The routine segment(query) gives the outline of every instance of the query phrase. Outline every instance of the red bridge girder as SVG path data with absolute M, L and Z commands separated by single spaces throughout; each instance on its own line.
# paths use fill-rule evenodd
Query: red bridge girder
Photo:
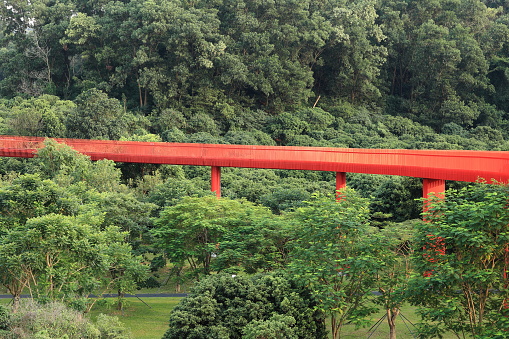
M 406 176 L 424 178 L 424 196 L 432 192 L 441 192 L 445 189 L 444 180 L 474 182 L 482 178 L 489 182 L 495 181 L 505 183 L 509 182 L 509 152 L 493 151 L 411 150 L 338 148 L 316 147 L 269 146 L 198 144 L 151 142 L 118 141 L 72 139 L 54 139 L 58 142 L 66 144 L 79 152 L 90 156 L 92 160 L 108 159 L 118 162 L 210 166 L 212 170 L 212 188 L 219 195 L 220 167 L 234 167 L 301 170 L 332 171 L 337 173 L 337 188 L 345 187 L 345 172 Z M 0 157 L 33 157 L 39 148 L 43 147 L 44 138 L 32 137 L 0 136 Z

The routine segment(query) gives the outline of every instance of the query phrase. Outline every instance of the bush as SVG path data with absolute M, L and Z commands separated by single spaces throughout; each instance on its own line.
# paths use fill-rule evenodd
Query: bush
M 21 303 L 16 313 L 11 314 L 4 307 L 0 307 L 0 338 L 12 339 L 25 338 L 48 339 L 58 338 L 75 339 L 127 339 L 131 337 L 124 326 L 119 322 L 118 318 L 104 315 L 98 315 L 97 324 L 93 324 L 90 320 L 81 313 L 65 306 L 64 304 L 54 302 L 42 304 L 29 300 Z M 1 324 L 5 324 L 3 328 Z
M 103 315 L 105 314 L 98 314 L 96 325 L 101 334 L 100 339 L 120 339 L 131 338 L 131 337 L 128 331 L 120 321 L 118 317 Z
M 100 333 L 83 314 L 71 309 L 60 303 L 56 303 L 40 304 L 30 300 L 22 302 L 16 313 L 12 313 L 9 328 L 14 338 L 60 338 L 65 337 L 71 339 L 76 338 L 100 338 Z
M 5 330 L 7 330 L 10 322 L 10 313 L 7 307 L 0 305 L 0 331 Z M 3 336 L 0 336 L 0 337 L 1 338 Z
M 162 285 L 161 284 L 154 276 L 151 276 L 145 280 L 136 284 L 138 289 L 145 288 L 158 288 Z
M 295 338 L 326 338 L 324 315 L 314 309 L 315 304 L 307 289 L 300 288 L 291 280 L 279 272 L 248 277 L 243 276 L 217 275 L 207 277 L 197 284 L 192 290 L 192 294 L 182 300 L 173 310 L 170 316 L 170 327 L 162 339 L 206 338 Z M 278 331 L 277 335 L 266 336 L 272 331 Z

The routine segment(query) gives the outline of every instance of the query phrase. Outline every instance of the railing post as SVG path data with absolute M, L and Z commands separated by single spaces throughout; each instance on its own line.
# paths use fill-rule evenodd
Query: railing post
M 336 200 L 341 200 L 341 197 L 339 193 L 338 192 L 346 187 L 346 173 L 344 172 L 336 172 Z
M 216 193 L 216 195 L 219 199 L 221 196 L 221 167 L 217 166 L 212 166 L 211 169 L 211 191 Z

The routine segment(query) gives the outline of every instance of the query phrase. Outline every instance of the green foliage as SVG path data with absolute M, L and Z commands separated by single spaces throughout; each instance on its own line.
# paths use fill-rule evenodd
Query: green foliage
M 66 145 L 57 143 L 56 141 L 49 139 L 45 141 L 45 146 L 38 151 L 35 163 L 38 165 L 38 169 L 44 177 L 52 179 L 62 186 L 67 187 L 72 184 L 85 183 L 88 188 L 92 188 L 101 192 L 110 191 L 119 191 L 124 190 L 120 183 L 121 172 L 115 166 L 115 162 L 108 160 L 100 160 L 93 163 L 89 157 L 79 153 Z
M 22 225 L 30 218 L 36 217 L 51 213 L 74 214 L 76 206 L 75 207 L 66 191 L 50 180 L 43 180 L 39 175 L 27 174 L 13 179 L 11 182 L 3 182 L 0 191 L 1 230 L 5 231 L 13 228 L 18 225 Z
M 195 197 L 185 197 L 175 205 L 165 207 L 154 221 L 155 227 L 152 231 L 157 243 L 158 247 L 162 249 L 173 264 L 182 267 L 186 261 L 194 275 L 209 274 L 212 268 L 222 270 L 232 267 L 240 266 L 236 270 L 244 269 L 250 272 L 254 272 L 258 269 L 262 268 L 266 269 L 279 266 L 282 259 L 276 255 L 281 249 L 282 245 L 278 246 L 278 242 L 285 242 L 281 227 L 282 222 L 266 220 L 274 217 L 268 210 L 246 201 L 232 200 L 226 198 L 218 199 L 213 196 L 199 198 Z
M 208 186 L 209 184 L 200 178 L 196 178 L 192 180 L 181 177 L 176 177 L 174 178 L 170 178 L 163 183 L 155 186 L 152 191 L 150 191 L 147 198 L 149 202 L 153 203 L 162 208 L 169 205 L 174 205 L 178 203 L 178 201 L 187 196 L 204 197 L 202 196 L 212 195 Z
M 291 138 L 302 134 L 307 131 L 308 127 L 307 123 L 289 113 L 283 113 L 276 116 L 270 121 L 268 126 L 269 130 L 269 134 L 280 144 L 285 145 Z
M 75 104 L 67 100 L 60 100 L 59 97 L 50 95 L 40 95 L 42 96 L 25 99 L 18 97 L 10 101 L 6 106 L 5 112 L 2 116 L 6 125 L 4 133 L 14 135 L 31 136 L 62 137 L 66 136 L 66 128 L 64 123 L 67 115 L 75 108 Z
M 28 219 L 26 224 L 11 231 L 1 239 L 0 250 L 10 257 L 4 257 L 2 263 L 11 269 L 4 271 L 2 282 L 6 285 L 19 284 L 30 289 L 34 296 L 46 296 L 51 299 L 72 295 L 82 288 L 88 289 L 89 278 L 96 277 L 101 270 L 105 270 L 104 262 L 98 255 L 98 247 L 93 245 L 97 241 L 92 228 L 85 220 L 79 220 L 74 217 L 55 214 L 48 214 L 38 217 Z M 19 265 L 17 270 L 15 264 Z
M 269 194 L 274 187 L 278 185 L 278 175 L 273 170 L 267 169 L 249 169 L 237 168 L 231 169 L 225 168 L 222 172 L 221 185 L 222 183 L 222 195 L 234 199 L 239 199 L 244 198 L 252 202 L 258 203 L 264 194 Z
M 126 293 L 135 293 L 139 283 L 143 282 L 147 279 L 148 269 L 147 265 L 142 264 L 143 260 L 141 256 L 133 257 L 131 245 L 117 241 L 116 240 L 115 228 L 111 227 L 107 230 L 111 233 L 107 240 L 109 244 L 102 254 L 105 256 L 108 264 L 109 279 L 106 279 L 105 284 L 110 288 L 118 293 L 117 309 L 122 310 L 125 302 L 124 297 Z
M 152 225 L 150 218 L 152 212 L 157 206 L 150 203 L 142 202 L 136 199 L 133 194 L 118 192 L 101 192 L 103 193 L 89 192 L 86 202 L 92 206 L 89 207 L 101 212 L 104 217 L 104 221 L 101 226 L 103 229 L 111 225 L 117 226 L 124 232 L 128 232 L 130 241 L 133 242 L 145 236 L 147 231 Z
M 158 240 L 159 246 L 165 251 L 172 262 L 179 265 L 183 265 L 184 261 L 188 261 L 192 269 L 197 272 L 200 267 L 204 274 L 209 274 L 212 255 L 216 245 L 221 237 L 225 232 L 231 221 L 238 217 L 242 210 L 242 203 L 232 200 L 213 197 L 196 198 L 184 197 L 181 202 L 174 206 L 167 206 L 160 214 L 159 218 L 154 221 L 156 227 L 152 233 Z
M 292 226 L 284 217 L 276 216 L 271 214 L 265 209 L 260 208 L 252 209 L 246 208 L 243 220 L 232 227 L 222 236 L 218 244 L 215 252 L 216 256 L 211 265 L 214 270 L 218 272 L 226 271 L 227 272 L 237 274 L 244 272 L 251 274 L 261 271 L 267 271 L 276 270 L 286 266 L 288 259 L 288 245 L 292 231 Z
M 417 272 L 426 274 L 412 277 L 409 294 L 413 303 L 422 307 L 421 314 L 428 329 L 435 332 L 422 335 L 431 338 L 444 331 L 452 331 L 461 336 L 469 335 L 480 338 L 503 329 L 507 326 L 503 320 L 507 315 L 505 304 L 508 297 L 507 286 L 507 278 L 505 272 L 509 255 L 507 249 L 508 239 L 507 225 L 509 221 L 507 210 L 507 187 L 480 184 L 473 187 L 460 189 L 459 191 L 448 190 L 444 200 L 436 199 L 430 203 L 428 212 L 424 216 L 428 222 L 420 224 L 414 242 L 416 252 L 415 259 Z
M 160 282 L 153 276 L 149 276 L 147 279 L 138 283 L 137 284 L 137 288 L 140 289 L 145 288 L 152 289 L 159 288 L 162 286 Z M 153 268 L 151 264 L 151 269 Z M 151 263 L 152 264 L 153 260 Z
M 332 97 L 344 99 L 352 103 L 375 102 L 381 95 L 380 88 L 378 81 L 382 66 L 387 56 L 387 48 L 380 42 L 386 38 L 377 18 L 376 1 L 363 1 L 352 3 L 337 1 L 326 5 L 321 9 L 328 12 L 328 21 L 332 27 L 332 33 L 323 57 L 323 66 L 318 68 L 317 73 L 318 83 L 326 88 L 325 93 L 330 93 Z
M 76 339 L 82 338 L 99 339 L 127 339 L 131 337 L 127 329 L 119 322 L 118 318 L 107 316 L 102 314 L 98 316 L 96 323 L 92 322 L 81 313 L 73 310 L 60 303 L 38 304 L 32 301 L 24 301 L 16 312 L 10 314 L 10 320 L 7 325 L 8 333 L 6 339 L 28 338 L 26 337 L 41 339 L 61 338 Z
M 128 329 L 124 327 L 124 325 L 119 321 L 118 317 L 114 316 L 108 316 L 103 314 L 99 314 L 95 324 L 97 328 L 101 334 L 100 339 L 126 339 L 131 338 L 131 336 Z
M 76 99 L 76 109 L 71 112 L 67 117 L 66 124 L 69 137 L 85 139 L 108 139 L 113 140 L 118 139 L 125 134 L 128 126 L 128 117 L 120 103 L 117 99 L 109 98 L 107 94 L 95 89 L 91 89 L 80 94 Z
M 202 280 L 194 287 L 191 295 L 183 299 L 173 310 L 170 316 L 170 327 L 163 338 L 265 338 L 265 335 L 271 335 L 270 338 L 326 338 L 326 333 L 323 313 L 315 309 L 315 303 L 310 296 L 309 290 L 300 287 L 292 280 L 280 274 L 266 274 L 249 277 L 243 276 L 214 275 Z M 279 334 L 271 332 L 277 329 Z
M 114 192 L 108 193 L 98 193 L 79 184 L 64 189 L 49 179 L 42 180 L 38 175 L 22 175 L 10 181 L 2 182 L 1 196 L 2 206 L 2 231 L 0 235 L 0 264 L 2 268 L 0 276 L 1 283 L 8 289 L 17 303 L 22 290 L 28 290 L 32 296 L 53 299 L 71 299 L 77 296 L 87 295 L 101 286 L 105 287 L 112 286 L 119 290 L 134 290 L 136 282 L 144 280 L 146 266 L 139 264 L 143 259 L 132 256 L 132 247 L 125 242 L 127 233 L 122 232 L 115 224 L 125 227 L 139 238 L 149 223 L 148 216 L 154 205 L 140 202 L 129 196 Z M 114 270 L 121 270 L 123 273 L 100 285 L 103 275 Z M 134 213 L 127 224 L 125 214 L 130 212 Z
M 293 187 L 289 188 L 281 187 L 276 188 L 270 193 L 265 194 L 260 197 L 260 200 L 263 205 L 269 207 L 276 214 L 280 214 L 284 211 L 292 211 L 299 207 L 303 206 L 305 201 L 310 198 L 310 193 L 306 191 L 301 187 Z
M 281 339 L 285 338 L 292 339 L 300 338 L 295 334 L 295 330 L 291 327 L 295 325 L 295 318 L 278 314 L 274 314 L 269 320 L 254 320 L 247 325 L 243 331 L 243 338 L 250 339 Z
M 4 330 L 4 331 L 8 330 L 8 327 L 10 323 L 10 317 L 11 317 L 9 309 L 5 306 L 4 305 L 0 305 L 0 331 Z
M 0 277 L 2 284 L 8 288 L 16 302 L 25 287 L 33 297 L 46 298 L 50 300 L 71 300 L 77 296 L 86 296 L 102 286 L 108 289 L 112 288 L 121 293 L 134 292 L 137 282 L 145 280 L 148 267 L 141 264 L 142 258 L 132 256 L 131 246 L 124 241 L 125 233 L 121 233 L 118 227 L 110 226 L 103 231 L 99 227 L 103 220 L 100 216 L 89 215 L 68 216 L 57 214 L 48 214 L 28 219 L 25 225 L 13 229 L 0 239 L 0 250 L 1 254 L 0 265 L 4 268 Z M 110 279 L 103 280 L 107 272 L 111 274 Z
M 398 177 L 389 177 L 380 184 L 373 193 L 371 207 L 372 212 L 382 214 L 391 215 L 389 221 L 401 222 L 407 220 L 418 219 L 422 211 L 422 205 L 418 200 L 422 195 L 422 185 L 420 180 L 416 178 Z
M 365 302 L 374 285 L 377 273 L 384 265 L 382 258 L 379 254 L 381 242 L 370 232 L 367 224 L 368 212 L 367 200 L 359 197 L 353 191 L 342 191 L 340 201 L 335 201 L 334 197 L 316 197 L 304 207 L 298 209 L 292 217 L 296 223 L 295 239 L 290 254 L 291 259 L 290 268 L 295 277 L 304 285 L 309 287 L 319 309 L 331 318 L 331 333 L 334 338 L 338 338 L 342 327 L 348 321 L 360 326 L 365 325 L 365 317 L 376 310 Z

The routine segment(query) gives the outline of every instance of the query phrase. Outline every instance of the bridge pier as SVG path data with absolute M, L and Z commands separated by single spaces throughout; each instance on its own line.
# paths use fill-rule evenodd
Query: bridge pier
M 433 179 L 423 178 L 423 196 L 424 200 L 423 207 L 423 211 L 426 212 L 428 207 L 427 204 L 428 204 L 428 200 L 430 196 L 431 195 L 439 197 L 443 197 L 445 193 L 445 180 L 441 179 Z
M 338 200 L 338 202 L 341 198 L 339 191 L 345 188 L 346 188 L 346 172 L 336 172 L 336 200 Z
M 338 191 L 346 187 L 346 173 L 344 172 L 336 172 L 336 191 Z
M 212 166 L 211 169 L 211 191 L 215 193 L 218 198 L 222 197 L 221 196 L 221 167 L 217 166 Z
M 434 197 L 443 198 L 445 195 L 445 180 L 439 179 L 431 179 L 423 178 L 423 199 L 424 197 L 423 206 L 423 222 L 430 222 L 426 218 L 426 213 L 428 210 L 430 201 L 429 199 L 434 196 Z M 445 239 L 439 236 L 435 236 L 434 234 L 428 234 L 429 241 L 423 248 L 423 255 L 429 262 L 433 263 L 437 263 L 436 254 L 445 255 L 446 251 L 445 243 Z M 423 277 L 429 277 L 433 275 L 433 270 L 423 272 Z M 431 255 L 427 252 L 436 252 Z
M 423 178 L 423 198 L 428 198 L 429 194 L 442 195 L 444 194 L 445 190 L 445 180 L 441 179 L 431 179 Z

